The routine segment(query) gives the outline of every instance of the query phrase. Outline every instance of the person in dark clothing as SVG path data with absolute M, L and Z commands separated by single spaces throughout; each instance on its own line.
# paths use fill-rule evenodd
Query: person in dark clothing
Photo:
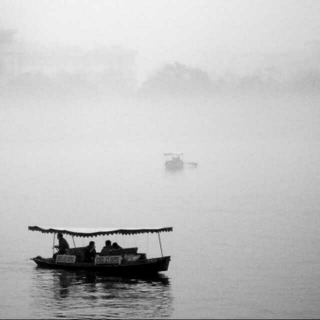
M 119 243 L 115 242 L 112 244 L 112 248 L 113 250 L 118 249 L 122 249 L 122 247 L 117 244 Z
M 62 233 L 58 233 L 57 236 L 59 243 L 59 244 L 54 246 L 58 251 L 53 256 L 53 258 L 56 258 L 57 255 L 63 254 L 67 254 L 69 249 L 69 245 L 66 239 L 64 238 Z
M 89 245 L 86 247 L 84 259 L 85 262 L 94 262 L 95 256 L 96 256 L 95 243 L 94 241 L 90 241 Z
M 106 240 L 105 242 L 105 246 L 102 249 L 100 253 L 101 256 L 105 256 L 108 255 L 110 250 L 112 250 L 111 240 L 110 242 L 110 240 Z

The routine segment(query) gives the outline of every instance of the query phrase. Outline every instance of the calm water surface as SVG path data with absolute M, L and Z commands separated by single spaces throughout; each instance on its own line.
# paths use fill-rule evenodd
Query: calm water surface
M 89 103 L 75 104 L 68 109 L 43 103 L 7 102 L 1 110 L 1 146 L 0 173 L 2 230 L 0 237 L 2 247 L 0 273 L 0 318 L 284 318 L 320 318 L 320 222 L 319 207 L 320 159 L 318 98 L 287 97 L 280 99 L 270 99 L 261 104 L 259 99 L 229 101 L 219 100 L 197 108 L 194 103 L 172 106 L 163 105 L 151 110 L 144 105 L 99 106 L 93 109 L 88 108 Z M 28 231 L 28 225 L 91 227 L 114 227 L 173 226 L 175 232 L 162 234 L 162 248 L 172 259 L 168 272 L 151 279 L 112 278 L 94 273 L 41 270 L 29 259 L 37 255 L 48 256 L 52 254 L 52 236 Z M 150 257 L 161 255 L 157 237 L 152 235 L 109 237 L 124 246 L 137 246 Z M 165 172 L 163 152 L 185 152 L 184 160 L 199 162 L 197 169 L 187 165 L 182 172 Z M 101 248 L 105 239 L 95 238 L 97 248 Z M 78 245 L 86 245 L 89 239 L 76 239 Z

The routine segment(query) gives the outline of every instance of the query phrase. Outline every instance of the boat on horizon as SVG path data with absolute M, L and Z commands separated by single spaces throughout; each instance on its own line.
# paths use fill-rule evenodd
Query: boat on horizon
M 181 156 L 184 154 L 182 153 L 166 153 L 163 155 L 168 156 L 172 156 L 172 158 L 171 159 L 166 161 L 165 164 L 166 169 L 169 170 L 180 170 L 184 168 L 184 162 L 181 158 Z
M 174 153 L 168 152 L 170 153 L 164 153 L 164 156 L 172 156 L 172 158 L 171 159 L 166 161 L 165 163 L 165 167 L 167 170 L 174 171 L 182 170 L 185 166 L 185 164 L 187 164 L 195 168 L 196 166 L 197 168 L 198 164 L 197 162 L 186 162 L 180 157 L 185 154 L 183 153 Z

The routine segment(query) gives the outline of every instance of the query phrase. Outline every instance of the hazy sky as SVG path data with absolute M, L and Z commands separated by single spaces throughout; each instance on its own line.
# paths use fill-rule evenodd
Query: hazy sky
M 112 0 L 0 0 L 0 28 L 17 28 L 19 39 L 50 45 L 58 43 L 92 47 L 98 45 L 118 45 L 137 50 L 139 62 L 149 68 L 156 66 L 163 62 L 178 61 L 196 66 L 213 65 L 212 61 L 223 64 L 231 55 L 277 52 L 289 52 L 304 49 L 309 41 L 320 41 L 320 1 L 299 0 L 158 0 Z

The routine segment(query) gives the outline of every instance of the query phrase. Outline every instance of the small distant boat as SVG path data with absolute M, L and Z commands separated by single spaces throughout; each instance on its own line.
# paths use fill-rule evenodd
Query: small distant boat
M 182 157 L 183 153 L 164 153 L 165 156 L 172 156 L 172 158 L 171 159 L 166 161 L 165 164 L 165 168 L 168 170 L 177 171 L 175 170 L 180 170 L 184 168 L 185 164 L 192 165 L 190 166 L 197 167 L 199 163 L 195 162 L 186 162 L 181 159 L 181 155 Z
M 183 155 L 182 153 L 178 154 L 171 153 L 167 153 L 163 155 L 171 155 L 172 157 L 172 159 L 168 160 L 165 162 L 165 166 L 167 170 L 180 170 L 184 168 L 184 161 L 179 157 Z
M 93 237 L 120 234 L 121 235 L 131 235 L 149 233 L 154 233 L 158 234 L 161 252 L 162 257 L 151 258 L 147 258 L 146 254 L 137 252 L 138 248 L 123 248 L 110 251 L 109 254 L 104 256 L 97 254 L 93 262 L 84 262 L 80 253 L 85 248 L 81 247 L 70 248 L 67 254 L 62 255 L 58 254 L 53 258 L 44 258 L 40 256 L 31 258 L 40 268 L 59 269 L 96 271 L 101 272 L 107 275 L 134 276 L 139 275 L 144 276 L 153 275 L 166 270 L 167 272 L 171 258 L 170 256 L 163 256 L 160 235 L 161 232 L 169 232 L 174 231 L 172 227 L 140 229 L 125 229 L 101 228 L 97 229 L 79 228 L 50 228 L 35 226 L 28 226 L 29 231 L 38 231 L 42 233 L 52 233 L 55 240 L 55 235 L 59 233 L 71 236 L 75 246 L 74 237 Z

